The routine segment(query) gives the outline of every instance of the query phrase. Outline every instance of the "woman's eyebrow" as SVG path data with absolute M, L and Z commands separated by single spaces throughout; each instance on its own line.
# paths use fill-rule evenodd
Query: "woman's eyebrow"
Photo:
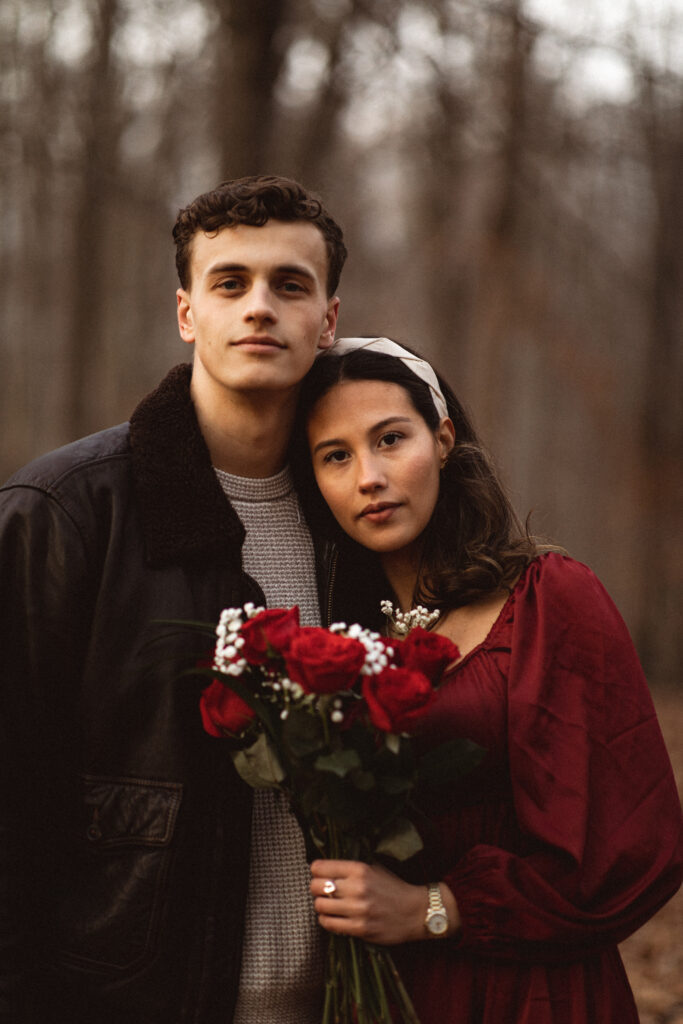
M 398 423 L 411 423 L 410 417 L 400 416 L 392 416 L 386 418 L 371 426 L 368 433 L 373 433 L 381 430 L 390 425 Z M 324 440 L 318 443 L 314 448 L 312 454 L 315 455 L 320 449 L 345 444 L 344 439 L 334 439 Z
M 341 439 L 330 439 L 318 443 L 313 450 L 314 455 L 320 450 L 327 447 L 340 446 L 344 444 L 344 441 Z
M 377 431 L 383 429 L 390 424 L 399 423 L 410 423 L 412 418 L 405 416 L 392 416 L 384 419 L 373 425 L 371 429 L 373 431 Z

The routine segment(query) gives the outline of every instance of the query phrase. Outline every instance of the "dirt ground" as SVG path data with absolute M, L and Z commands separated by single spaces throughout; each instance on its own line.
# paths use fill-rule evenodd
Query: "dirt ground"
M 660 912 L 621 946 L 621 952 L 636 1000 L 642 1024 L 683 1024 L 683 888 Z M 667 692 L 653 693 L 658 715 L 677 779 L 679 793 L 683 795 L 683 691 L 676 693 Z

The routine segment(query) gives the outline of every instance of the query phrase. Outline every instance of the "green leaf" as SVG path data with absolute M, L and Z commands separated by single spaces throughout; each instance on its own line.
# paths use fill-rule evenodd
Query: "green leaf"
M 367 792 L 374 788 L 376 784 L 376 779 L 373 773 L 359 769 L 360 770 L 355 770 L 350 773 L 350 779 L 355 787 L 360 791 Z
M 418 852 L 423 846 L 422 840 L 413 823 L 406 819 L 398 818 L 377 845 L 375 849 L 376 853 L 390 856 L 400 861 L 408 859 Z
M 390 795 L 396 795 L 410 791 L 414 785 L 413 779 L 407 777 L 397 776 L 381 776 L 379 779 L 379 786 L 382 791 Z
M 477 767 L 485 755 L 486 750 L 470 740 L 460 738 L 449 741 L 429 751 L 420 758 L 417 773 L 419 786 L 431 789 L 445 787 L 461 779 Z
M 283 722 L 282 729 L 283 742 L 291 753 L 294 759 L 303 758 L 320 750 L 325 746 L 324 732 L 322 722 L 316 714 L 304 709 L 292 709 L 287 719 Z
M 175 619 L 153 619 L 151 623 L 155 624 L 179 626 L 189 631 L 190 630 L 198 631 L 215 638 L 216 634 L 216 627 L 215 623 L 210 623 L 202 621 Z
M 320 796 L 317 806 L 317 811 L 331 820 L 340 828 L 347 829 L 353 827 L 367 817 L 367 801 L 363 799 L 363 795 L 351 782 L 349 777 L 341 778 L 335 773 L 320 773 L 319 778 L 326 780 L 324 787 L 320 791 Z
M 361 763 L 358 753 L 353 749 L 343 749 L 327 755 L 322 755 L 317 758 L 315 762 L 315 769 L 321 771 L 331 772 L 343 779 L 352 770 L 361 767 Z
M 233 753 L 232 758 L 236 769 L 245 782 L 255 788 L 277 788 L 279 784 L 285 777 L 285 773 L 277 755 L 265 733 L 261 733 L 255 743 L 247 748 Z

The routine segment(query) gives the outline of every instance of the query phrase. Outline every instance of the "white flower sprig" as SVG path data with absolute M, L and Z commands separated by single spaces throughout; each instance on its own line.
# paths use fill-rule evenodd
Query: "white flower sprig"
M 358 640 L 365 648 L 366 654 L 364 663 L 360 670 L 360 674 L 365 675 L 378 674 L 389 665 L 389 660 L 394 654 L 393 648 L 387 646 L 379 633 L 363 628 L 357 623 L 349 627 L 344 622 L 331 624 L 329 631 L 333 633 L 340 633 L 352 639 Z
M 440 619 L 441 612 L 437 609 L 431 610 L 419 605 L 405 613 L 398 609 L 394 610 L 393 602 L 384 599 L 381 603 L 381 610 L 389 620 L 389 631 L 398 637 L 405 637 L 413 628 L 420 627 L 427 630 Z
M 252 602 L 248 602 L 243 608 L 227 608 L 222 611 L 216 630 L 217 641 L 215 647 L 213 668 L 221 673 L 234 676 L 240 676 L 247 667 L 247 660 L 237 657 L 239 651 L 244 645 L 244 638 L 239 634 L 245 618 L 251 619 L 264 610 L 262 607 L 256 607 Z

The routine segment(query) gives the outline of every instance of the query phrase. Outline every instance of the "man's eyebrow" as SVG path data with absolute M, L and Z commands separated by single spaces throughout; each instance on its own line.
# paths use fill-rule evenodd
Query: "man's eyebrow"
M 312 281 L 315 280 L 315 275 L 307 267 L 297 264 L 282 264 L 273 268 L 273 273 L 278 274 L 295 275 Z M 245 272 L 249 272 L 249 267 L 243 264 L 237 263 L 218 263 L 209 267 L 207 271 L 207 276 L 214 276 L 225 273 Z
M 390 425 L 398 423 L 410 423 L 412 418 L 403 416 L 391 416 L 380 421 L 370 427 L 368 433 L 373 433 L 381 430 Z M 345 443 L 343 439 L 329 439 L 319 442 L 315 447 L 312 454 L 315 455 L 318 451 L 328 447 L 340 446 Z
M 245 265 L 236 263 L 218 263 L 210 266 L 207 270 L 207 275 L 211 275 L 229 272 L 244 271 L 248 269 Z
M 275 268 L 277 273 L 294 275 L 302 277 L 312 281 L 315 280 L 315 276 L 313 272 L 303 265 L 295 264 L 285 264 Z

